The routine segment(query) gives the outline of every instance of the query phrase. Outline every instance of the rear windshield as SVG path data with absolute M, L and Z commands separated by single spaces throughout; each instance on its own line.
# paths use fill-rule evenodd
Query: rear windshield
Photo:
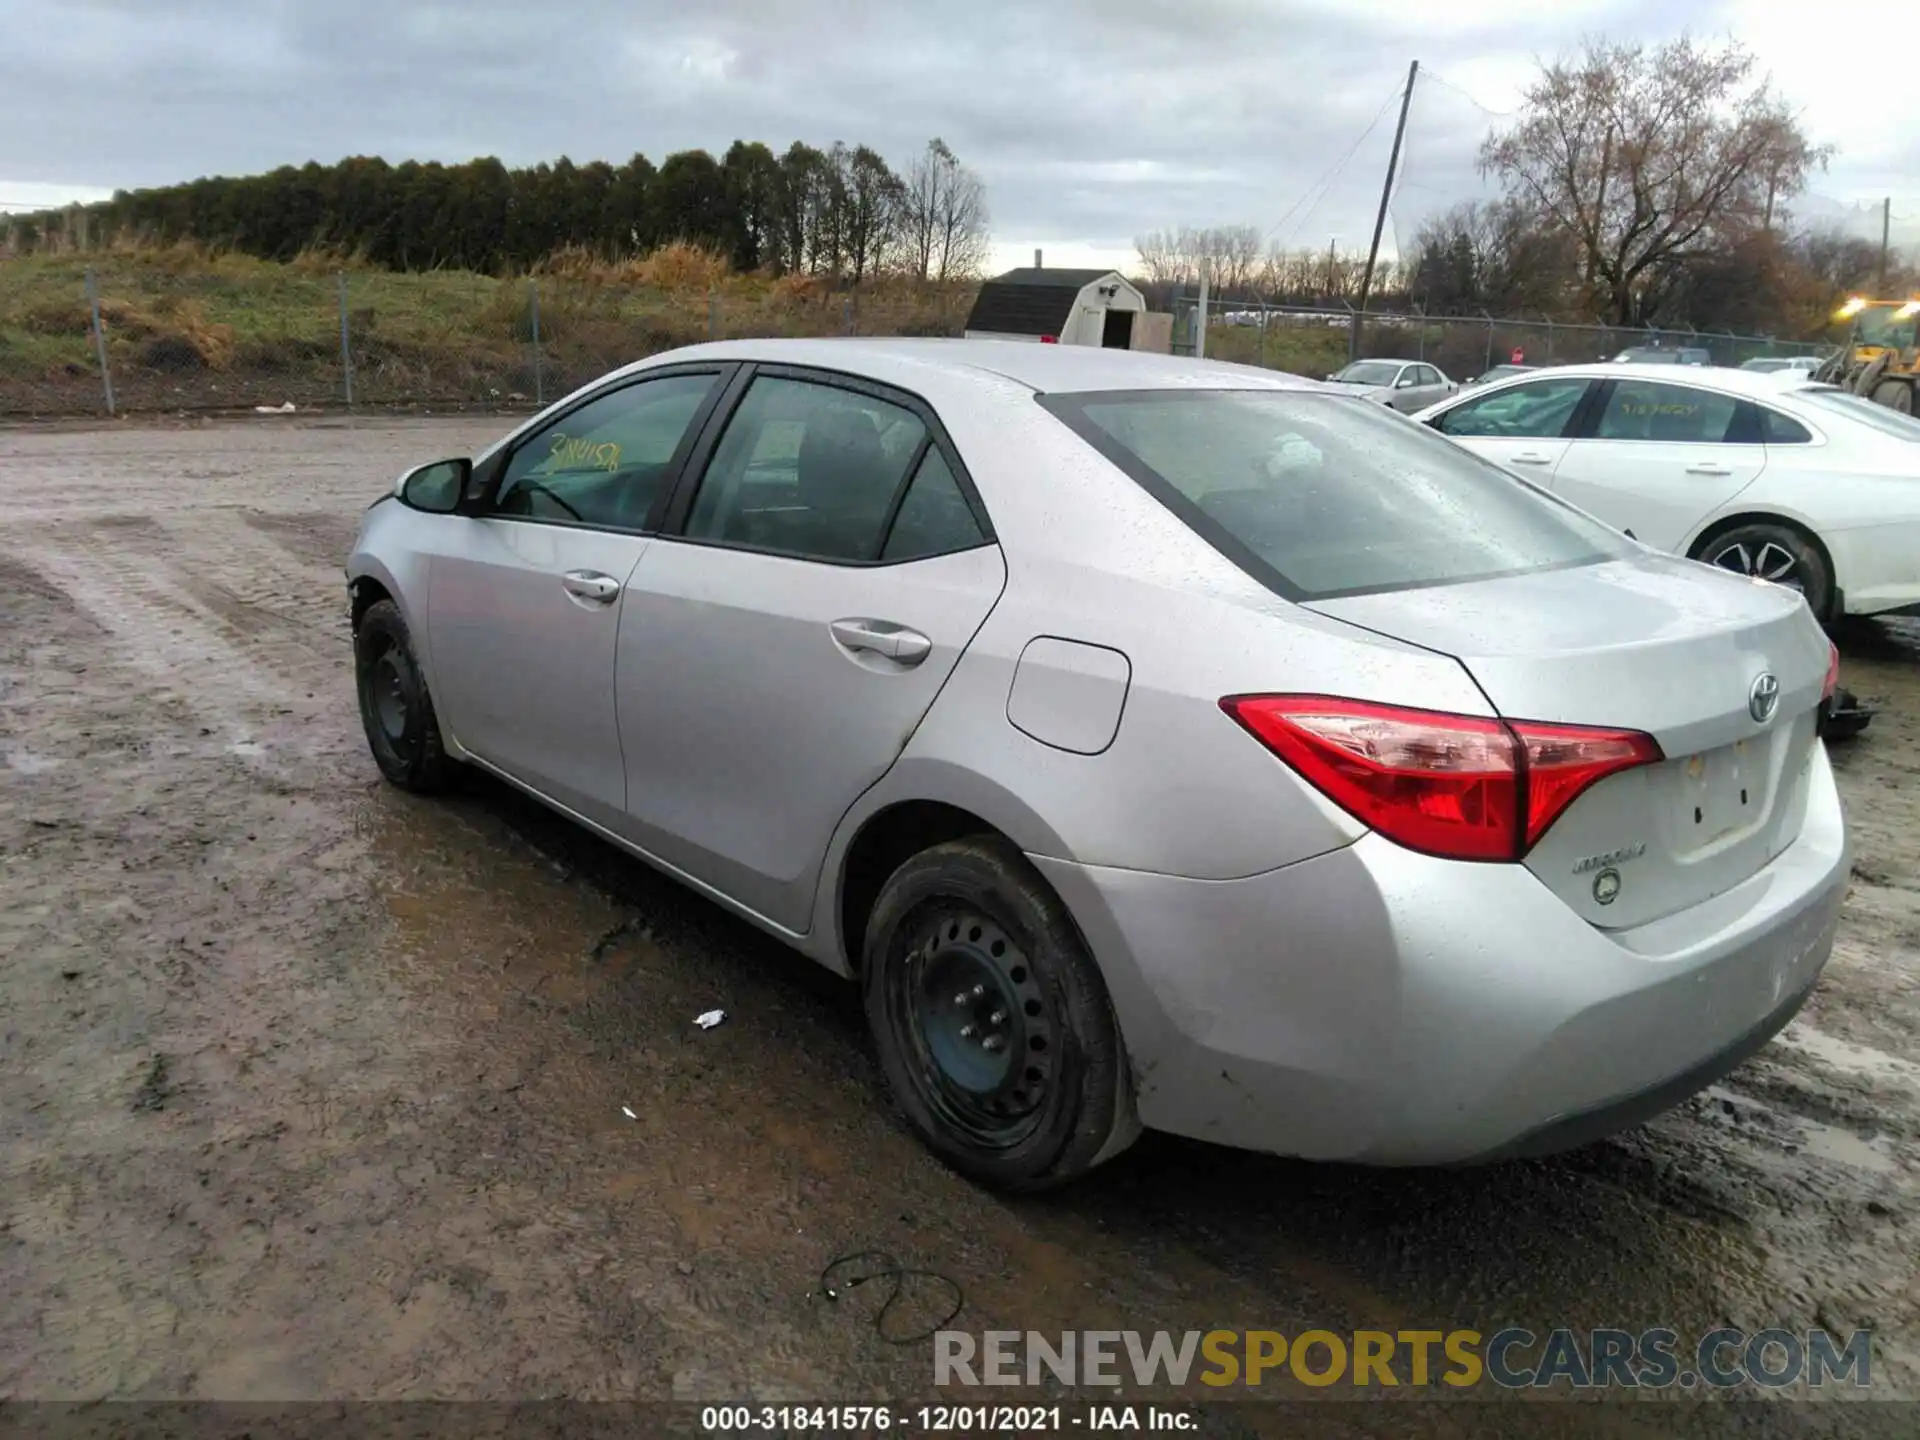
M 1796 399 L 1804 400 L 1831 412 L 1843 414 L 1862 422 L 1884 434 L 1912 442 L 1920 442 L 1920 420 L 1887 407 L 1843 389 L 1825 386 L 1801 388 L 1788 392 Z
M 1136 391 L 1049 395 L 1039 401 L 1227 557 L 1288 599 L 1305 600 L 1460 582 L 1598 562 L 1628 553 L 1626 539 L 1392 410 L 1331 395 L 1280 391 Z

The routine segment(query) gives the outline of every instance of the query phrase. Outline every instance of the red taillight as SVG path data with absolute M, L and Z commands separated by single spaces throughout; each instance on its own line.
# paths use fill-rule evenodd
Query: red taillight
M 1640 732 L 1457 715 L 1325 696 L 1230 696 L 1219 702 L 1226 712 L 1324 794 L 1372 828 L 1405 847 L 1446 858 L 1500 861 L 1519 860 L 1581 793 L 1607 775 L 1662 759 L 1657 742 Z
M 1840 656 L 1836 644 L 1830 641 L 1830 657 L 1823 685 L 1822 701 L 1831 700 L 1837 692 L 1840 666 Z
M 1058 343 L 1058 337 L 1051 335 L 1042 335 L 1040 338 L 1040 343 L 1047 344 L 1054 344 Z

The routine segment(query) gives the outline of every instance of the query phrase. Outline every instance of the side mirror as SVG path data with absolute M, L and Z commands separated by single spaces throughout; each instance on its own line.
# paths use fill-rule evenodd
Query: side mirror
M 1411 376 L 1403 375 L 1396 382 L 1396 388 L 1412 388 L 1418 382 Z
M 399 499 L 411 508 L 430 513 L 449 514 L 457 510 L 472 473 L 472 461 L 466 458 L 458 458 L 422 465 L 407 473 L 400 482 L 396 492 Z

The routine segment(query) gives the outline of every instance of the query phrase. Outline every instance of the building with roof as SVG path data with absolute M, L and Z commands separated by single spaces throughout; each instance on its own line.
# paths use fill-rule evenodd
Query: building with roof
M 1093 269 L 1045 268 L 1039 266 L 1014 269 L 983 283 L 965 326 L 966 337 L 1006 339 L 1123 349 L 1161 348 L 1145 342 L 1153 326 L 1143 323 L 1148 309 L 1142 294 L 1117 271 Z

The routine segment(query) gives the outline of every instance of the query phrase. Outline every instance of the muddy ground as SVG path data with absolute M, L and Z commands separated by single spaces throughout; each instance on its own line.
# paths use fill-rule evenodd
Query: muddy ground
M 869 1291 L 829 1306 L 813 1293 L 820 1268 L 841 1252 L 877 1246 L 956 1280 L 968 1329 L 1472 1328 L 1873 1326 L 1875 1395 L 1920 1398 L 1920 985 L 1920 628 L 1869 625 L 1846 637 L 1844 680 L 1885 707 L 1864 738 L 1834 749 L 1858 850 L 1834 963 L 1804 1017 L 1721 1087 L 1639 1132 L 1561 1159 L 1447 1173 L 1382 1173 L 1284 1162 L 1152 1138 L 1091 1182 L 1050 1198 L 1006 1201 L 957 1180 L 920 1151 L 882 1101 L 854 993 L 729 917 L 491 783 L 427 803 L 383 786 L 365 752 L 353 703 L 340 567 L 362 509 L 405 464 L 470 448 L 502 424 L 486 420 L 0 430 L 0 1397 L 873 1399 L 930 1392 L 930 1346 L 883 1343 Z M 729 1021 L 703 1034 L 692 1017 L 717 1006 Z

